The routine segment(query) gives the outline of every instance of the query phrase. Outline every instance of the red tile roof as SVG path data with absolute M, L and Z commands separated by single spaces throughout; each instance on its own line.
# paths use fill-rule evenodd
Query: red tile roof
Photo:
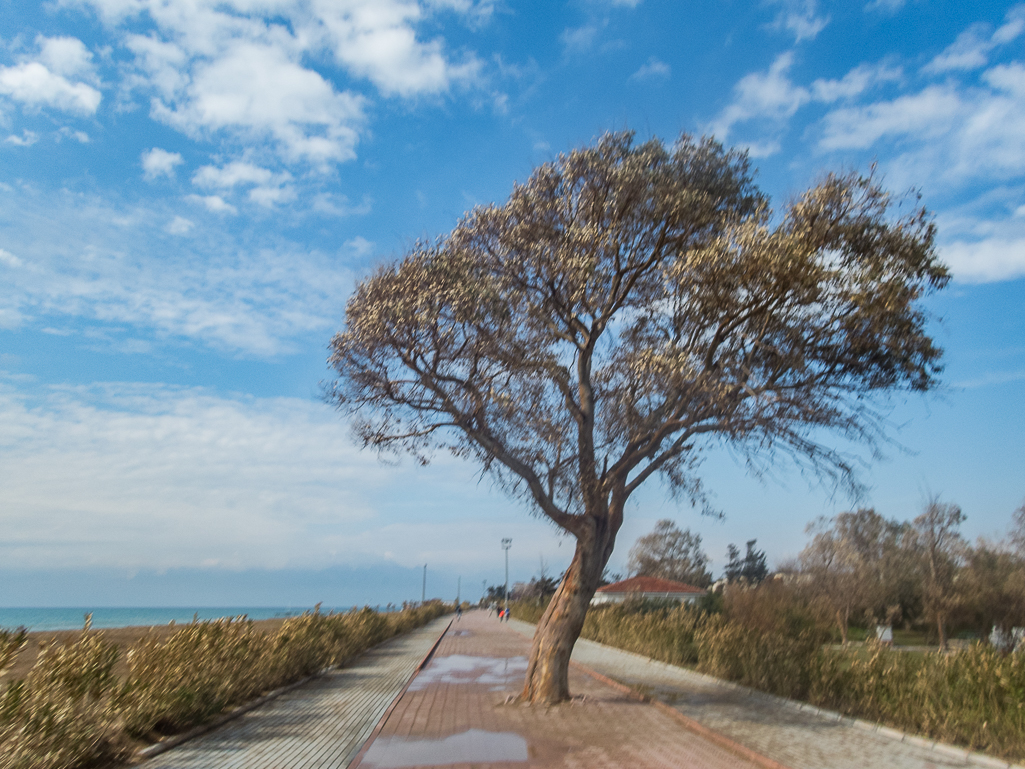
M 598 592 L 609 593 L 701 593 L 706 591 L 692 585 L 648 576 L 638 576 L 598 588 Z

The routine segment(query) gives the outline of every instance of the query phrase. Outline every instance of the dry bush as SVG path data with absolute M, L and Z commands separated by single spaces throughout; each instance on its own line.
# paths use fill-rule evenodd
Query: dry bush
M 774 632 L 767 632 L 720 616 L 710 617 L 695 634 L 699 669 L 708 674 L 785 697 L 803 698 L 807 696 L 817 666 L 816 661 L 822 644 L 818 632 L 802 632 L 795 636 Z
M 88 621 L 84 632 L 74 644 L 52 644 L 41 652 L 36 664 L 24 680 L 11 683 L 0 694 L 0 765 L 14 769 L 61 769 L 95 764 L 115 760 L 125 755 L 127 744 L 115 705 L 119 685 L 112 671 L 118 656 L 117 648 L 89 631 Z
M 122 707 L 128 732 L 136 737 L 153 733 L 169 734 L 190 727 L 219 713 L 227 707 L 260 693 L 263 688 L 261 670 L 270 642 L 266 635 L 256 630 L 248 619 L 240 617 L 190 623 L 162 642 L 151 636 L 134 646 L 128 651 L 129 675 L 124 688 Z
M 938 652 L 923 654 L 897 651 L 873 644 L 868 656 L 842 652 L 824 652 L 811 699 L 817 703 L 856 716 L 886 723 L 892 726 L 1012 759 L 1025 759 L 1025 654 L 1004 655 L 983 644 L 949 653 Z
M 244 617 L 190 623 L 162 640 L 154 634 L 134 645 L 128 652 L 129 676 L 122 682 L 113 673 L 118 649 L 87 629 L 73 644 L 54 643 L 43 651 L 26 679 L 11 682 L 0 691 L 0 765 L 6 769 L 79 769 L 124 758 L 129 748 L 129 738 L 172 733 L 202 722 L 261 693 L 298 680 L 331 665 L 339 665 L 392 636 L 414 629 L 449 611 L 447 604 L 432 603 L 384 615 L 367 608 L 340 614 L 322 614 L 317 610 L 287 619 L 273 636 L 263 633 Z M 0 631 L 0 663 L 13 655 L 24 641 L 24 633 Z

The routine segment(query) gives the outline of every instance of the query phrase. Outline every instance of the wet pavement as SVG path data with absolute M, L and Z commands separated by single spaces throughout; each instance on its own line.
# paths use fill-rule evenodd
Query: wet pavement
M 530 642 L 520 632 L 481 611 L 465 613 L 443 638 L 432 659 L 403 693 L 356 765 L 361 769 L 387 769 L 429 767 L 509 769 L 528 766 L 532 769 L 716 769 L 746 769 L 760 765 L 688 730 L 671 716 L 573 668 L 569 682 L 575 700 L 550 707 L 517 705 L 513 700 L 522 688 Z

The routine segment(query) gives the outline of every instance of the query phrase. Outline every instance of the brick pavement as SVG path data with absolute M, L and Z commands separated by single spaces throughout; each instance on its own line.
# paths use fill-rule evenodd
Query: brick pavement
M 508 701 L 521 690 L 530 641 L 513 629 L 480 611 L 466 613 L 442 640 L 431 662 L 411 683 L 362 757 L 359 769 L 439 766 L 467 768 L 530 767 L 534 769 L 677 769 L 749 768 L 758 765 L 682 727 L 673 717 L 573 668 L 570 681 L 575 700 L 550 707 L 521 705 Z
M 786 700 L 590 641 L 580 639 L 574 647 L 573 660 L 613 679 L 628 685 L 672 707 L 700 724 L 792 769 L 863 769 L 867 767 L 885 767 L 889 769 L 934 769 L 969 766 L 1008 767 L 1008 762 L 969 753 L 963 749 L 942 745 L 930 749 L 930 741 L 903 737 L 900 733 L 828 714 L 800 703 Z M 508 624 L 528 638 L 533 635 L 534 625 L 512 620 Z
M 433 621 L 424 627 L 385 643 L 363 655 L 348 667 L 333 671 L 277 698 L 206 734 L 184 743 L 142 764 L 143 769 L 346 769 L 357 755 L 391 703 L 401 691 L 450 621 L 447 617 Z

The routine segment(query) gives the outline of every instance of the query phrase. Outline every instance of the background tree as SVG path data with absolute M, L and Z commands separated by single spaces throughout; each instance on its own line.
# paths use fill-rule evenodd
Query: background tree
M 850 480 L 852 466 L 845 456 L 816 439 L 828 430 L 871 444 L 885 429 L 877 397 L 894 390 L 926 391 L 934 384 L 940 353 L 926 333 L 920 298 L 948 282 L 947 270 L 935 259 L 933 226 L 922 208 L 895 217 L 896 203 L 870 178 L 831 175 L 776 213 L 753 183 L 746 155 L 725 149 L 713 140 L 682 136 L 671 148 L 654 139 L 635 146 L 632 134 L 620 132 L 541 166 L 500 205 L 477 207 L 437 243 L 416 245 L 399 263 L 385 266 L 357 286 L 346 306 L 346 328 L 333 338 L 330 363 L 340 374 L 328 397 L 355 417 L 355 431 L 366 447 L 411 453 L 425 463 L 437 447 L 476 461 L 511 492 L 527 498 L 534 511 L 576 538 L 574 557 L 535 632 L 522 697 L 531 702 L 555 702 L 568 698 L 568 664 L 588 607 L 616 542 L 628 498 L 654 474 L 699 504 L 703 500 L 695 466 L 703 441 L 729 445 L 757 467 L 788 455 L 832 480 Z
M 843 512 L 831 519 L 821 518 L 807 527 L 813 538 L 799 556 L 802 572 L 809 577 L 805 590 L 815 597 L 832 618 L 840 632 L 843 643 L 847 643 L 850 622 L 856 615 L 866 615 L 873 621 L 891 622 L 901 616 L 910 616 L 919 587 L 913 533 L 909 524 L 887 520 L 871 509 L 861 509 L 855 512 Z
M 670 519 L 659 520 L 652 532 L 639 538 L 630 551 L 627 569 L 632 575 L 655 577 L 682 582 L 704 588 L 712 583 L 711 574 L 708 569 L 709 556 L 701 550 L 701 537 L 686 530 L 682 530 Z
M 954 581 L 956 572 L 964 556 L 964 543 L 959 532 L 960 524 L 966 519 L 957 504 L 941 503 L 935 495 L 928 502 L 923 513 L 913 521 L 921 561 L 924 609 L 927 617 L 936 624 L 940 647 L 945 649 L 947 640 L 945 630 L 947 619 L 960 603 Z
M 742 558 L 739 549 L 732 543 L 728 545 L 727 554 L 727 564 L 724 569 L 724 578 L 730 583 L 742 581 L 750 585 L 756 585 L 762 582 L 768 575 L 768 570 L 765 552 L 755 549 L 756 539 L 752 539 L 746 543 L 746 553 Z

